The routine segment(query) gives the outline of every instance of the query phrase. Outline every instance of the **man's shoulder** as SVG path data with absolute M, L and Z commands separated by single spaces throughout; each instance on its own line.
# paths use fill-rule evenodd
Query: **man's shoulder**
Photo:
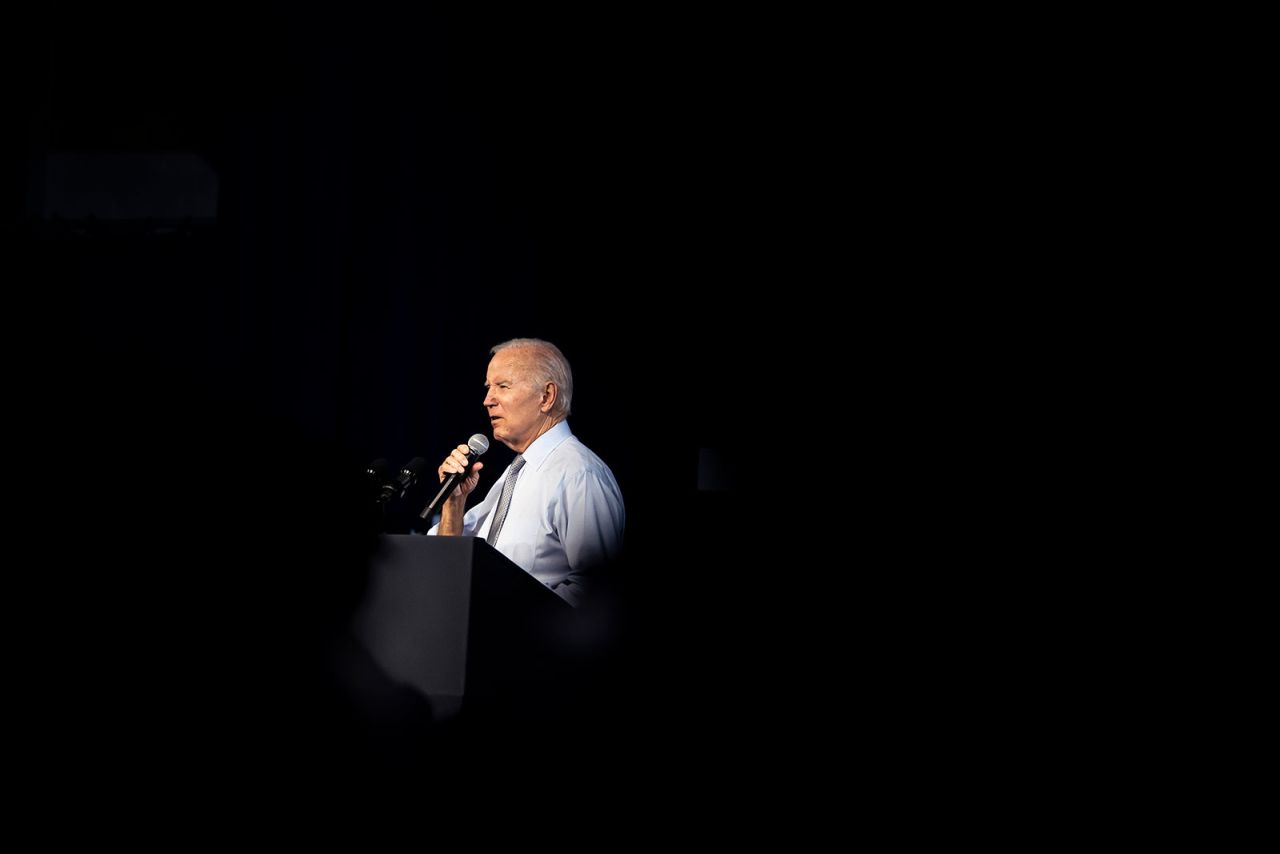
M 570 435 L 548 454 L 544 467 L 547 471 L 557 471 L 565 474 L 576 473 L 584 475 L 595 473 L 608 473 L 612 475 L 608 465 L 593 451 L 574 435 Z
M 547 464 L 551 465 L 571 467 L 579 466 L 586 462 L 599 461 L 599 457 L 579 439 L 575 435 L 569 434 L 548 453 Z

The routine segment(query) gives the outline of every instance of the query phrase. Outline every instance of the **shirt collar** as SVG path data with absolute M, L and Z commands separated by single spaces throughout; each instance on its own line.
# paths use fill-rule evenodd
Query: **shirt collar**
M 526 448 L 522 455 L 526 462 L 526 466 L 532 466 L 535 470 L 557 446 L 572 436 L 567 420 L 562 420 L 540 436 Z

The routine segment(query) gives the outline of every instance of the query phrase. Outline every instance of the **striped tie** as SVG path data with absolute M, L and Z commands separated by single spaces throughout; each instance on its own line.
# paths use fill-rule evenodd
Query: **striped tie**
M 517 476 L 525 461 L 522 455 L 517 455 L 513 461 L 505 479 L 497 509 L 486 540 L 491 545 L 495 545 L 504 522 L 508 511 Z

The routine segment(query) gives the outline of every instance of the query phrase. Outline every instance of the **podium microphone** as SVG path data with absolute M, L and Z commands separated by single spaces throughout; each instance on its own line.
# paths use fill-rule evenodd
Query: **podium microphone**
M 422 472 L 427 466 L 425 459 L 421 457 L 413 457 L 393 479 L 383 485 L 379 500 L 384 503 L 394 498 L 402 498 L 406 491 L 416 484 Z
M 380 485 L 388 479 L 389 471 L 389 466 L 388 461 L 384 458 L 377 458 L 368 465 L 365 470 L 365 476 L 373 483 Z
M 381 493 L 384 486 L 388 483 L 390 473 L 388 461 L 384 458 L 377 458 L 368 465 L 364 472 L 366 483 L 371 495 L 382 501 Z
M 420 514 L 421 519 L 430 519 L 436 508 L 452 491 L 460 479 L 464 479 L 469 471 L 473 462 L 489 449 L 489 440 L 485 435 L 477 433 L 471 436 L 467 443 L 469 450 L 467 457 L 467 465 L 462 473 L 449 473 L 443 482 L 440 490 Z

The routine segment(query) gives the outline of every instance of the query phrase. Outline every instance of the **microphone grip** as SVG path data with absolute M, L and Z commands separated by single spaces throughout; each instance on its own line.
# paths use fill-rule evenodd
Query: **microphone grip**
M 468 460 L 467 468 L 461 473 L 451 473 L 447 475 L 440 490 L 420 514 L 420 518 L 426 520 L 430 519 L 437 507 L 452 491 L 460 479 L 465 478 L 470 471 L 471 463 L 479 456 L 473 450 L 467 454 Z
M 439 503 L 451 492 L 456 485 L 459 473 L 450 473 L 446 478 L 440 490 L 427 506 L 423 510 L 419 516 L 423 519 L 430 519 Z

